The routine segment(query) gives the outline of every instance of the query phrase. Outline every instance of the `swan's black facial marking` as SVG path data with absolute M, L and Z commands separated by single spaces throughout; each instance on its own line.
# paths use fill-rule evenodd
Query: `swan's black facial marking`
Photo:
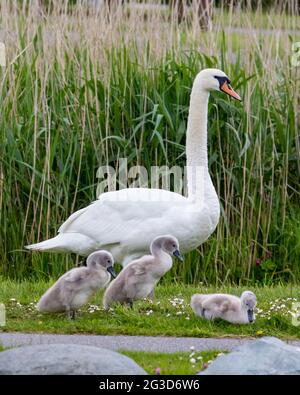
M 248 309 L 247 312 L 248 318 L 248 320 L 251 324 L 254 320 L 254 313 L 253 309 Z
M 220 89 L 222 89 L 220 88 L 224 85 L 225 81 L 229 86 L 231 82 L 225 75 L 225 77 L 215 76 L 213 77 L 216 78 L 218 80 Z
M 173 253 L 173 254 L 179 261 L 183 263 L 184 261 L 183 257 L 178 249 L 176 249 Z
M 241 97 L 233 90 L 230 84 L 232 82 L 225 76 L 220 77 L 218 76 L 213 76 L 218 80 L 219 84 L 219 90 L 223 92 L 237 100 L 241 101 Z
M 113 266 L 109 266 L 108 268 L 107 266 L 107 271 L 110 273 L 113 278 L 116 278 L 117 276 L 114 270 Z

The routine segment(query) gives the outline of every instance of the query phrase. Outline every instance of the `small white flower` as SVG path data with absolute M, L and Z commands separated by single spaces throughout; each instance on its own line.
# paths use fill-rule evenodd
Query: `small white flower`
M 11 302 L 15 302 L 17 300 L 15 298 L 11 298 L 10 300 Z
M 195 347 L 194 346 L 190 346 L 190 350 L 193 351 L 195 350 Z
M 190 358 L 190 363 L 195 364 L 196 363 L 196 359 L 194 358 Z
M 149 310 L 146 314 L 148 316 L 152 314 L 153 312 L 153 310 Z

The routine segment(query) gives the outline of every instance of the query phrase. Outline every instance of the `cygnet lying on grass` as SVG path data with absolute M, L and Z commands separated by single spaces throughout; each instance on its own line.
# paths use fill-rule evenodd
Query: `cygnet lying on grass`
M 224 294 L 194 294 L 191 299 L 191 307 L 196 315 L 197 315 L 208 320 L 219 318 L 235 324 L 245 324 L 252 323 L 255 319 L 254 309 L 257 302 L 255 294 L 249 290 L 242 293 L 240 298 L 232 295 Z
M 66 311 L 68 317 L 74 319 L 75 317 L 75 311 L 85 304 L 89 299 L 97 290 L 106 286 L 111 281 L 111 276 L 116 277 L 113 268 L 114 261 L 112 256 L 108 251 L 100 250 L 89 255 L 87 259 L 87 266 L 72 269 L 59 278 L 57 282 L 50 288 L 46 292 L 41 298 L 37 305 L 37 309 L 41 312 L 61 312 Z
M 179 244 L 177 239 L 170 235 L 156 237 L 152 242 L 150 247 L 151 255 L 146 255 L 130 263 L 123 269 L 115 280 L 111 282 L 104 295 L 103 304 L 106 309 L 114 302 L 127 303 L 132 305 L 133 301 L 147 297 L 152 294 L 155 286 L 162 276 L 172 268 L 172 255 L 183 261 L 183 259 L 179 251 Z

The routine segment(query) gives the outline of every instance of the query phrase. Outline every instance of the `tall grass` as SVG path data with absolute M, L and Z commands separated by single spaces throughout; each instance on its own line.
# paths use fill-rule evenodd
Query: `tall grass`
M 259 9 L 250 11 L 231 8 L 214 10 L 213 30 L 202 33 L 193 12 L 187 9 L 188 19 L 178 27 L 173 13 L 167 8 L 145 11 L 128 7 L 117 7 L 110 19 L 104 8 L 92 8 L 81 4 L 73 5 L 65 1 L 51 1 L 49 7 L 43 8 L 33 1 L 2 1 L 0 5 L 1 17 L 0 40 L 6 43 L 8 66 L 0 71 L 0 126 L 1 140 L 0 173 L 0 274 L 15 278 L 56 276 L 74 264 L 75 257 L 70 255 L 25 252 L 22 246 L 54 236 L 60 224 L 74 211 L 85 206 L 96 198 L 97 168 L 105 163 L 117 167 L 119 158 L 128 158 L 128 165 L 184 165 L 185 134 L 190 92 L 194 76 L 204 67 L 220 67 L 231 77 L 233 86 L 243 97 L 242 105 L 217 94 L 211 96 L 209 111 L 209 168 L 222 205 L 222 216 L 216 231 L 205 244 L 187 256 L 185 266 L 176 266 L 165 280 L 170 282 L 175 275 L 180 280 L 195 283 L 200 281 L 213 284 L 286 281 L 300 281 L 299 135 L 300 69 L 291 65 L 292 43 L 300 40 L 299 16 L 280 13 L 274 9 L 265 14 Z M 256 23 L 262 30 L 253 29 Z M 284 30 L 279 35 L 277 27 Z

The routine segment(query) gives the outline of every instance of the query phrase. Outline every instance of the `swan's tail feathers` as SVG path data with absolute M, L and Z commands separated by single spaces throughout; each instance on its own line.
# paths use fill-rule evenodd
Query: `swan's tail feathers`
M 61 246 L 61 244 L 59 240 L 58 241 L 58 236 L 55 237 L 48 240 L 44 241 L 38 243 L 25 246 L 25 248 L 29 250 L 40 251 L 59 251 L 59 249 Z
M 61 252 L 72 252 L 81 255 L 87 255 L 96 250 L 98 246 L 96 245 L 95 241 L 87 236 L 77 233 L 61 233 L 55 237 L 38 243 L 25 246 L 26 249 L 36 251 Z

